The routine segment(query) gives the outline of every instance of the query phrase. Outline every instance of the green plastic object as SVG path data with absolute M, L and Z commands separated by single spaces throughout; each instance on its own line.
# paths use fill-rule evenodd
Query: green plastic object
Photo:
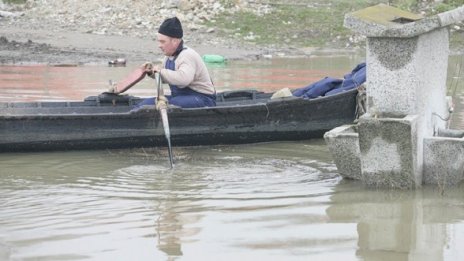
M 202 57 L 204 61 L 204 62 L 209 63 L 224 63 L 225 61 L 225 60 L 224 56 L 218 55 L 203 55 Z

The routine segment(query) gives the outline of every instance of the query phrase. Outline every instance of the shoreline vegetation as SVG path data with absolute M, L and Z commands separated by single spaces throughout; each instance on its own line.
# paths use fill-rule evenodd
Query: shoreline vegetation
M 453 9 L 464 4 L 464 0 L 318 0 L 219 0 L 169 0 L 161 1 L 139 0 L 108 0 L 94 1 L 58 0 L 54 1 L 38 0 L 0 0 L 0 46 L 2 50 L 0 64 L 23 63 L 55 63 L 62 60 L 83 63 L 101 62 L 109 57 L 125 56 L 133 60 L 143 60 L 147 55 L 154 56 L 161 55 L 154 42 L 156 29 L 164 18 L 177 15 L 183 23 L 187 44 L 203 53 L 219 54 L 231 59 L 255 59 L 265 57 L 285 57 L 357 52 L 364 51 L 365 37 L 354 33 L 343 27 L 344 14 L 382 3 L 427 16 Z M 464 45 L 464 24 L 451 25 L 451 49 L 453 53 L 461 53 Z

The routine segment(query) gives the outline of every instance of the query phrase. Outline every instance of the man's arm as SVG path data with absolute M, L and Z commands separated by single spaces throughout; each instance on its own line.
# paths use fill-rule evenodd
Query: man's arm
M 183 51 L 176 60 L 176 69 L 175 71 L 167 69 L 161 69 L 160 74 L 164 82 L 181 87 L 189 86 L 193 81 L 195 76 L 196 70 L 196 62 L 194 57 L 188 51 Z

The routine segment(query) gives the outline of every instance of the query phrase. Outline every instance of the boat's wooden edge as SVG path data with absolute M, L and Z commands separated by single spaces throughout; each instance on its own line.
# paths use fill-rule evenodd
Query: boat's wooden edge
M 156 107 L 152 105 L 146 105 L 136 110 L 132 110 L 130 105 L 116 105 L 122 110 L 118 111 L 112 111 L 113 106 L 98 106 L 88 103 L 89 97 L 88 97 L 82 102 L 79 101 L 75 102 L 49 102 L 48 106 L 40 106 L 33 103 L 25 105 L 11 106 L 5 107 L 5 103 L 0 103 L 0 119 L 5 119 L 35 117 L 80 117 L 88 115 L 99 116 L 107 116 L 112 115 L 125 116 L 123 115 L 132 116 L 143 115 L 152 113 L 156 113 Z M 262 99 L 250 100 L 249 103 L 241 103 L 237 101 L 217 103 L 219 105 L 212 107 L 188 108 L 183 108 L 171 105 L 168 106 L 168 113 L 194 112 L 225 109 L 232 109 L 249 108 L 265 106 L 274 106 L 280 104 L 290 104 L 295 102 L 300 103 L 307 103 L 311 104 L 316 103 L 322 103 L 331 99 L 337 99 L 341 96 L 346 96 L 353 95 L 357 90 L 353 89 L 328 96 L 323 96 L 312 99 L 305 99 L 301 97 L 292 96 L 273 99 Z M 52 110 L 61 108 L 105 108 L 105 112 L 100 111 L 85 113 L 78 113 L 74 112 L 64 113 L 55 112 L 45 113 L 46 109 Z M 20 110 L 33 110 L 38 108 L 37 113 L 26 112 L 28 113 L 21 113 Z M 141 98 L 135 97 L 133 99 L 139 99 Z M 8 104 L 18 104 L 9 102 Z

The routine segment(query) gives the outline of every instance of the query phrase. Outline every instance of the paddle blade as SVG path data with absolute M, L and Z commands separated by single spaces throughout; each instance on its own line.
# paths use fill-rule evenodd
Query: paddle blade
M 168 117 L 166 108 L 160 108 L 160 114 L 162 119 L 163 127 L 165 135 L 168 145 L 168 150 L 170 165 L 171 168 L 173 168 L 173 159 L 171 142 L 170 135 L 170 131 Z
M 164 108 L 163 107 L 160 111 L 163 125 L 165 135 L 167 139 L 170 139 L 170 131 L 168 118 L 166 109 Z
M 168 139 L 168 153 L 170 164 L 170 168 L 172 169 L 174 165 L 173 155 L 172 152 L 172 148 L 170 139 Z

